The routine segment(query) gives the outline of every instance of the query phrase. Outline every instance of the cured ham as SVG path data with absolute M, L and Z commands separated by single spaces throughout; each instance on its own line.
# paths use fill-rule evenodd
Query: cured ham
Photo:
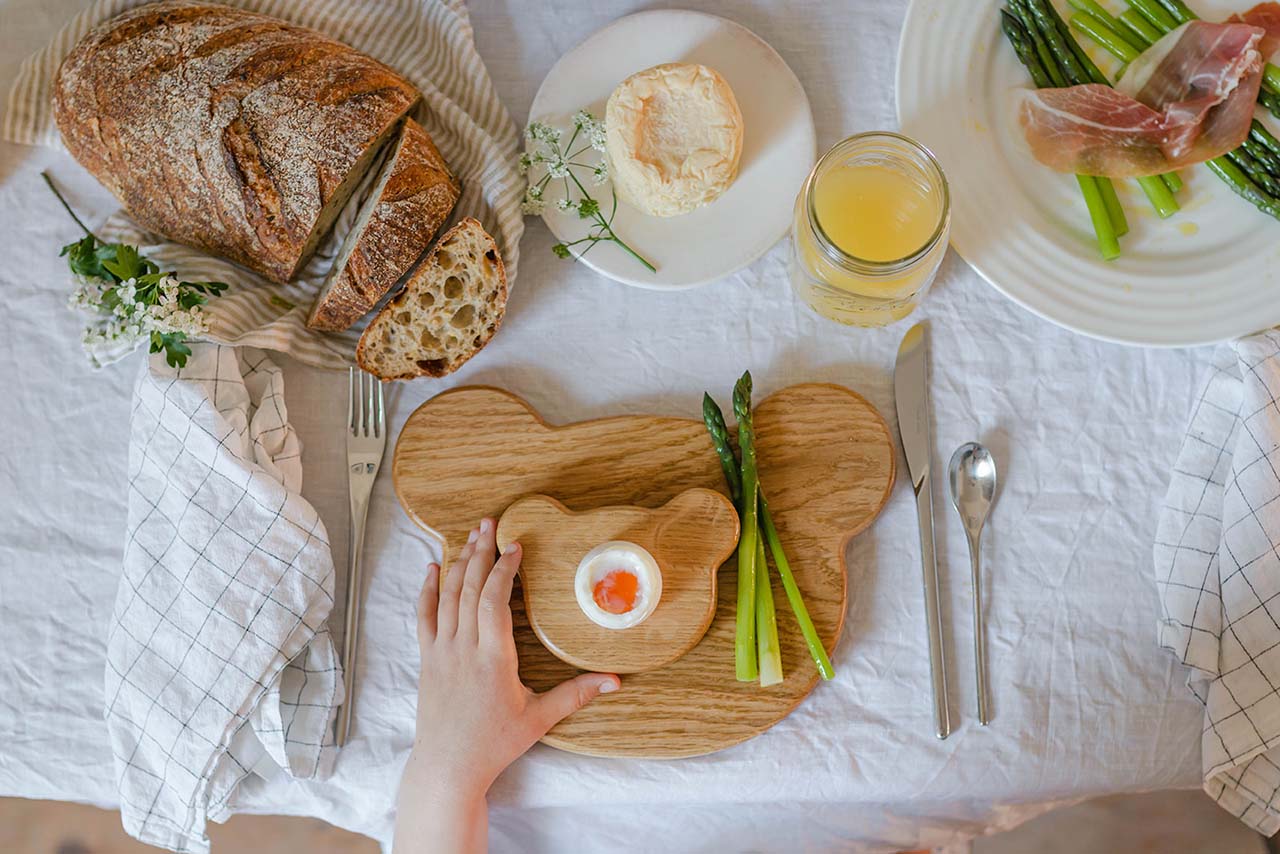
M 1248 24 L 1263 29 L 1264 33 L 1258 47 L 1264 61 L 1271 59 L 1280 48 L 1280 3 L 1274 2 L 1263 2 L 1242 14 L 1231 16 L 1228 21 Z
M 1187 22 L 1162 38 L 1130 65 L 1117 89 L 1097 84 L 1022 91 L 1018 107 L 1019 118 L 1035 158 L 1046 165 L 1062 172 L 1120 178 L 1159 174 L 1216 157 L 1239 146 L 1248 134 L 1261 79 L 1262 57 L 1258 47 L 1266 31 L 1246 23 L 1211 23 L 1198 20 Z

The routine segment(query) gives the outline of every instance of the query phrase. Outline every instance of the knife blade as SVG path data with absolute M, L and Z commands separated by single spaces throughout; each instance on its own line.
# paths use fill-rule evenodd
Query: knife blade
M 931 488 L 931 467 L 932 447 L 928 382 L 929 341 L 927 321 L 921 321 L 908 331 L 900 344 L 894 372 L 895 403 L 901 440 L 916 499 L 922 564 L 924 597 L 936 734 L 939 739 L 946 739 L 950 731 L 937 570 L 935 556 Z

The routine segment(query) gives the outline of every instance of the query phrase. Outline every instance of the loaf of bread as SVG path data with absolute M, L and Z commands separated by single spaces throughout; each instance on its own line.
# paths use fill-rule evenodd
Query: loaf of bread
M 307 321 L 308 327 L 328 331 L 343 331 L 372 309 L 424 253 L 456 204 L 461 190 L 427 132 L 413 119 L 407 119 L 367 200 L 363 203 L 352 229 L 346 236 Z
M 410 83 L 381 63 L 317 32 L 259 14 L 215 4 L 175 0 L 136 7 L 94 28 L 70 53 L 57 73 L 54 95 L 55 118 L 70 153 L 114 193 L 137 223 L 169 238 L 229 258 L 281 283 L 295 277 L 386 142 L 421 96 Z
M 357 348 L 357 361 L 362 369 L 385 380 L 443 376 L 456 370 L 489 342 L 501 324 L 508 296 L 505 269 L 496 243 L 476 219 L 466 218 L 446 233 L 409 278 L 403 289 L 385 305 L 365 329 Z

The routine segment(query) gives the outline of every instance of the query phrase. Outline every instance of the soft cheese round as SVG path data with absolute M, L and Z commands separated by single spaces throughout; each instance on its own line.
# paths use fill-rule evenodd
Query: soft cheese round
M 631 75 L 614 90 L 606 106 L 606 142 L 615 191 L 619 198 L 649 215 L 668 217 L 687 213 L 716 199 L 731 185 L 737 174 L 744 132 L 743 119 L 732 89 L 718 72 L 701 64 L 667 63 Z

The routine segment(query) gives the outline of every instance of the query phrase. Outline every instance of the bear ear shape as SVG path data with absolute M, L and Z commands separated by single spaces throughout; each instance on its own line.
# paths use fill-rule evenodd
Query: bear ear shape
M 713 573 L 732 553 L 737 543 L 740 529 L 737 511 L 731 501 L 721 493 L 707 489 L 698 488 L 685 491 L 671 500 L 658 511 L 663 517 L 655 532 L 655 545 L 661 555 L 682 555 L 687 563 L 709 567 Z

